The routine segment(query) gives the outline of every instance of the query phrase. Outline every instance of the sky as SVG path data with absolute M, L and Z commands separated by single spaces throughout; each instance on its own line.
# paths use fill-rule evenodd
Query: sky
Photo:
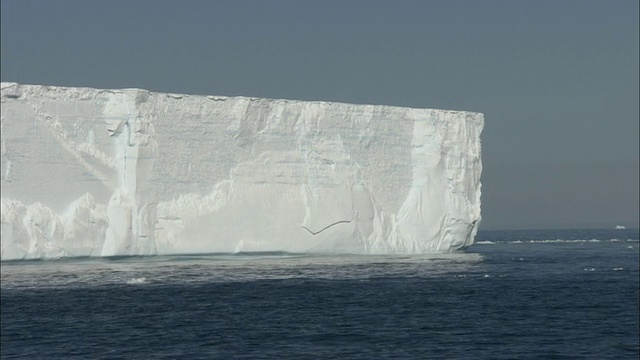
M 338 1 L 332 0 L 253 1 L 83 0 L 1 0 L 1 80 L 29 84 L 110 88 L 141 88 L 161 92 L 247 96 L 463 110 L 485 113 L 485 127 L 482 134 L 482 229 L 591 228 L 622 226 L 639 227 L 639 12 L 637 0 L 501 0 Z

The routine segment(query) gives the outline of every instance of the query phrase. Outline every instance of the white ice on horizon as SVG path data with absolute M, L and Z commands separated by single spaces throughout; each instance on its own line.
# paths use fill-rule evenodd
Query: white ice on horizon
M 467 112 L 337 103 L 154 93 L 141 89 L 112 90 L 26 85 L 2 82 L 1 133 L 1 230 L 2 260 L 75 256 L 145 255 L 191 253 L 281 251 L 299 253 L 442 253 L 460 250 L 472 245 L 480 217 L 481 132 L 483 127 L 483 114 Z

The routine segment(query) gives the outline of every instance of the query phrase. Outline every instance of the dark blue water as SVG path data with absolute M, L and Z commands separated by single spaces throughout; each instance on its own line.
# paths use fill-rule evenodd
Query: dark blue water
M 32 261 L 2 262 L 0 357 L 116 359 L 183 358 L 297 358 L 530 359 L 639 359 L 639 236 L 636 230 L 512 231 L 481 231 L 476 244 L 465 254 L 430 256 L 318 256 L 287 254 L 260 254 Z

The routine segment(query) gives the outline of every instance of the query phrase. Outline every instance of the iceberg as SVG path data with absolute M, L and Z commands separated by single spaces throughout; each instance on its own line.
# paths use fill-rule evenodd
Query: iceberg
M 277 251 L 299 253 L 424 254 L 462 251 L 473 243 L 480 219 L 481 133 L 485 119 L 481 113 L 373 105 L 158 93 L 137 89 L 110 90 L 1 83 L 1 260 L 90 256 L 191 254 Z

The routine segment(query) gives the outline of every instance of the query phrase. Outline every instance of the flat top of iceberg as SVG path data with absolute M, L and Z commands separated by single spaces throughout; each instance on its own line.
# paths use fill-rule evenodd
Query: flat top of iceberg
M 0 87 L 2 92 L 2 97 L 6 97 L 8 93 L 16 91 L 11 88 L 20 88 L 20 96 L 37 93 L 40 90 L 45 89 L 49 91 L 74 91 L 79 93 L 86 92 L 107 92 L 114 93 L 137 92 L 146 92 L 150 95 L 156 94 L 165 95 L 171 98 L 180 99 L 188 97 L 205 98 L 216 101 L 223 101 L 229 99 L 247 99 L 255 101 L 262 100 L 277 102 L 326 105 L 340 105 L 357 106 L 377 108 L 387 108 L 408 109 L 432 111 L 438 111 L 448 113 L 482 114 L 480 112 L 457 110 L 413 107 L 389 105 L 350 103 L 338 101 L 308 100 L 283 99 L 273 98 L 266 98 L 247 96 L 238 96 L 191 94 L 160 92 L 156 92 L 144 89 L 138 88 L 106 89 L 87 87 L 77 87 L 67 86 L 45 85 L 21 84 L 14 82 L 2 82 Z

